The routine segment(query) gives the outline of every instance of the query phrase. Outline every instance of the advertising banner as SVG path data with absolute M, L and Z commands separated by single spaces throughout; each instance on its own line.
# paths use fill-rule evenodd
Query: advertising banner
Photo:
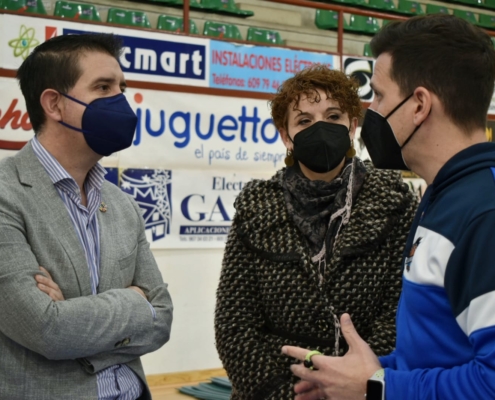
M 220 171 L 145 169 L 121 169 L 119 184 L 122 190 L 134 197 L 142 211 L 146 229 L 147 238 L 153 249 L 182 248 L 222 248 L 227 238 L 235 210 L 233 205 L 236 197 L 247 182 L 256 177 L 268 179 L 269 175 Z
M 210 46 L 211 51 L 210 82 L 210 87 L 216 88 L 240 90 L 271 93 L 275 92 L 281 83 L 306 67 L 315 64 L 324 64 L 333 69 L 339 69 L 338 58 L 330 54 L 301 51 L 272 47 L 253 46 L 217 41 L 211 41 Z
M 126 92 L 126 96 L 131 106 L 138 116 L 138 124 L 132 146 L 116 155 L 102 159 L 105 166 L 118 166 L 125 168 L 171 168 L 217 170 L 237 170 L 271 174 L 282 167 L 285 156 L 285 148 L 271 120 L 267 101 L 260 100 L 137 89 L 129 88 Z M 15 78 L 0 78 L 0 148 L 7 152 L 21 148 L 33 135 L 23 97 Z
M 120 61 L 122 69 L 127 79 L 132 80 L 209 87 L 209 40 L 162 33 L 81 23 L 77 22 L 37 18 L 22 16 L 0 14 L 0 66 L 7 69 L 17 69 L 23 61 L 37 45 L 55 36 L 66 34 L 78 34 L 90 32 L 113 33 L 122 38 L 124 47 Z
M 285 157 L 285 148 L 270 116 L 267 100 L 260 100 L 137 89 L 128 89 L 126 93 L 129 101 L 139 119 L 133 146 L 120 154 L 120 166 L 125 167 L 134 167 L 204 169 L 247 170 L 255 172 L 270 173 L 280 168 Z
M 0 77 L 0 159 L 7 156 L 14 155 L 16 151 L 23 147 L 26 142 L 33 136 L 32 128 L 26 108 L 24 99 L 15 79 Z
M 269 178 L 275 171 L 283 166 L 284 147 L 270 119 L 266 101 L 130 89 L 126 96 L 139 118 L 133 145 L 124 151 L 102 159 L 101 163 L 108 168 L 107 180 L 119 185 L 122 190 L 134 197 L 142 211 L 145 222 L 147 237 L 153 249 L 184 248 L 223 248 L 234 214 L 234 200 L 246 183 L 255 178 Z M 22 95 L 15 79 L 0 77 L 0 158 L 14 155 L 33 135 Z
M 91 24 L 79 22 L 0 14 L 0 67 L 8 69 L 17 69 L 23 61 L 37 45 L 57 35 L 78 34 L 89 32 L 113 33 L 122 38 L 124 47 L 120 62 L 127 79 L 141 81 L 270 93 L 275 92 L 281 82 L 308 66 L 317 63 L 324 64 L 334 69 L 340 69 L 339 58 L 330 54 L 306 51 L 299 51 L 283 48 L 237 44 L 203 38 L 195 38 L 164 33 Z

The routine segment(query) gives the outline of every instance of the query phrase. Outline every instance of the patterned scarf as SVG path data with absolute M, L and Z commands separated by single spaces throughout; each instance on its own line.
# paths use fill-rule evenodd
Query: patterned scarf
M 317 180 L 313 181 L 305 177 L 296 162 L 294 166 L 286 169 L 283 183 L 284 195 L 289 213 L 293 218 L 296 225 L 306 238 L 310 247 L 313 262 L 318 263 L 320 270 L 320 279 L 322 281 L 327 262 L 332 253 L 334 243 L 344 225 L 349 221 L 352 205 L 365 179 L 366 173 L 366 168 L 362 161 L 356 158 L 346 159 L 342 172 L 331 182 Z

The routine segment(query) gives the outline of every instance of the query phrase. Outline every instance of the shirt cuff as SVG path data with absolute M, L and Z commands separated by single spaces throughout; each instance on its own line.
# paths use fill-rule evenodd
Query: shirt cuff
M 156 312 L 154 308 L 151 303 L 148 302 L 148 304 L 151 310 L 153 318 L 153 320 L 156 320 Z

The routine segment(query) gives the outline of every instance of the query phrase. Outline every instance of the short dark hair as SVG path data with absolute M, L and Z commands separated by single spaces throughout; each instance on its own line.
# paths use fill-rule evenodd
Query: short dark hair
M 49 88 L 65 93 L 72 89 L 83 73 L 79 67 L 79 59 L 82 53 L 90 51 L 107 53 L 118 60 L 122 49 L 122 41 L 112 34 L 83 34 L 81 35 L 64 35 L 53 38 L 36 47 L 21 65 L 17 72 L 17 78 L 26 103 L 26 107 L 35 133 L 39 132 L 45 122 L 45 114 L 40 102 L 40 98 L 43 91 Z
M 495 51 L 489 35 L 466 21 L 452 15 L 438 14 L 411 18 L 405 21 L 395 21 L 388 24 L 374 36 L 371 42 L 372 54 L 377 57 L 384 53 L 390 54 L 392 58 L 390 78 L 397 83 L 403 96 L 409 96 L 418 86 L 423 86 L 438 96 L 451 120 L 467 131 L 486 127 L 486 117 L 494 89 L 495 75 Z

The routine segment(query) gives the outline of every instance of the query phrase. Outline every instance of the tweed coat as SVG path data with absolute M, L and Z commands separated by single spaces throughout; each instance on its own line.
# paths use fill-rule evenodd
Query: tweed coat
M 395 315 L 401 288 L 401 259 L 407 236 L 417 205 L 417 200 L 402 181 L 399 172 L 378 170 L 366 163 L 367 173 L 363 184 L 353 205 L 350 219 L 336 240 L 331 258 L 324 275 L 324 283 L 320 284 L 317 266 L 311 260 L 308 243 L 288 213 L 282 189 L 283 169 L 269 180 L 254 180 L 246 186 L 235 201 L 236 213 L 226 247 L 218 290 L 215 317 L 216 347 L 233 386 L 232 400 L 282 400 L 294 398 L 293 386 L 297 381 L 288 368 L 295 361 L 281 354 L 282 345 L 292 345 L 318 350 L 327 355 L 335 355 L 336 330 L 333 317 L 349 312 L 357 330 L 378 356 L 389 353 L 395 347 Z M 340 356 L 348 349 L 344 338 L 339 338 Z

